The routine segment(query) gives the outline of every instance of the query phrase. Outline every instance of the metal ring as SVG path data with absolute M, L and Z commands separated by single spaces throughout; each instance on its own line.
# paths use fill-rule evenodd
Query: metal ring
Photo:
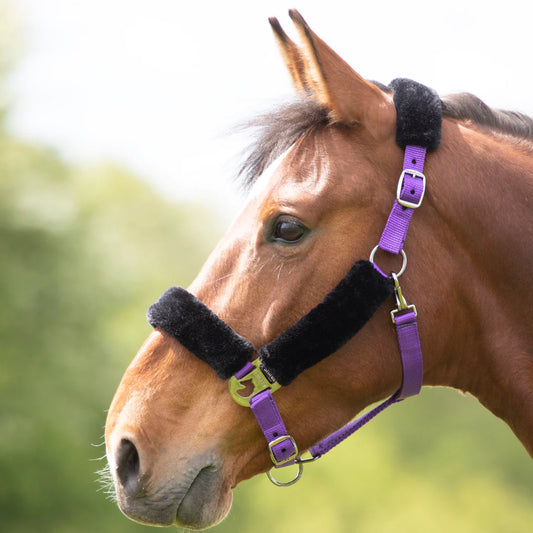
M 402 265 L 400 271 L 397 273 L 392 272 L 390 275 L 395 274 L 398 279 L 405 271 L 407 266 L 407 256 L 403 248 L 400 252 L 402 256 Z M 371 263 L 375 265 L 375 263 L 374 258 L 377 251 L 379 249 L 379 245 L 376 245 L 373 249 L 370 254 L 369 260 Z
M 300 462 L 298 462 L 298 471 L 295 477 L 291 480 L 287 482 L 282 482 L 275 479 L 271 473 L 274 468 L 267 472 L 266 473 L 269 480 L 275 485 L 281 487 L 286 487 L 290 486 L 294 484 L 301 478 L 303 471 L 303 464 Z

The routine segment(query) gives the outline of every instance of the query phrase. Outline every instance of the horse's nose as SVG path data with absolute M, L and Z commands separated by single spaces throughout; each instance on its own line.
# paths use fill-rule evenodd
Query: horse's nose
M 133 496 L 139 491 L 140 483 L 140 463 L 139 454 L 134 443 L 127 439 L 122 439 L 118 447 L 116 455 L 116 471 L 118 479 L 127 496 Z

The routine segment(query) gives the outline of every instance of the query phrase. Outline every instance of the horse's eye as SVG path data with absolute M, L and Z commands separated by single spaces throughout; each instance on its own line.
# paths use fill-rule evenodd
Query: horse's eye
M 292 244 L 301 240 L 308 231 L 305 225 L 297 219 L 291 216 L 284 215 L 279 217 L 274 224 L 272 234 L 272 239 L 281 243 Z

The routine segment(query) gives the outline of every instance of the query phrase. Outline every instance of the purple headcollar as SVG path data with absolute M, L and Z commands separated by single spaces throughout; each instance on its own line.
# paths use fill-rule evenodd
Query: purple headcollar
M 405 269 L 407 261 L 403 246 L 412 215 L 422 202 L 426 185 L 423 169 L 426 152 L 438 149 L 441 136 L 441 100 L 433 90 L 410 80 L 396 79 L 390 84 L 397 113 L 396 142 L 405 149 L 404 168 L 399 180 L 396 199 L 379 243 L 371 253 L 370 261 L 358 260 L 336 287 L 313 309 L 278 337 L 257 351 L 259 357 L 252 362 L 256 350 L 251 343 L 239 335 L 192 294 L 180 287 L 171 287 L 148 309 L 147 318 L 151 325 L 162 329 L 174 337 L 191 352 L 212 367 L 221 379 L 230 379 L 230 391 L 237 402 L 251 407 L 263 431 L 275 467 L 299 463 L 299 473 L 290 483 L 280 483 L 268 476 L 274 483 L 282 485 L 292 484 L 300 477 L 303 463 L 321 456 L 390 405 L 419 392 L 422 384 L 422 358 L 416 318 L 416 307 L 407 305 L 397 280 Z M 282 385 L 287 385 L 302 372 L 338 350 L 359 331 L 394 291 L 397 307 L 391 314 L 397 333 L 403 369 L 402 387 L 385 402 L 331 435 L 310 449 L 311 459 L 300 459 L 295 441 L 287 432 L 271 393 Z M 394 254 L 402 254 L 404 263 L 400 272 L 389 277 L 374 264 L 374 254 L 379 249 Z M 244 398 L 238 394 L 245 381 L 253 381 L 254 391 Z

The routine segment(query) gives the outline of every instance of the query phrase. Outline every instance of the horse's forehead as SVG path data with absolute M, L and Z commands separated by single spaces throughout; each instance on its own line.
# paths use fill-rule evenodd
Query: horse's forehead
M 258 199 L 264 196 L 267 191 L 273 186 L 273 181 L 279 179 L 280 174 L 286 166 L 286 159 L 288 158 L 289 154 L 294 148 L 294 144 L 293 144 L 274 160 L 258 177 L 253 184 L 249 197 L 251 201 Z
M 368 176 L 374 172 L 365 156 L 364 149 L 353 136 L 349 138 L 332 130 L 328 130 L 316 135 L 310 135 L 294 144 L 281 156 L 258 178 L 253 198 L 263 204 L 278 204 L 282 206 L 292 201 L 300 203 L 310 200 L 320 201 L 323 205 L 339 202 L 343 203 L 359 189 L 357 177 Z
M 297 142 L 290 147 L 271 164 L 258 178 L 251 192 L 250 199 L 262 202 L 272 202 L 288 200 L 288 196 L 311 194 L 315 196 L 320 196 L 326 193 L 326 186 L 333 185 L 329 179 L 330 171 L 335 164 L 330 159 L 327 147 L 323 145 L 303 143 Z

